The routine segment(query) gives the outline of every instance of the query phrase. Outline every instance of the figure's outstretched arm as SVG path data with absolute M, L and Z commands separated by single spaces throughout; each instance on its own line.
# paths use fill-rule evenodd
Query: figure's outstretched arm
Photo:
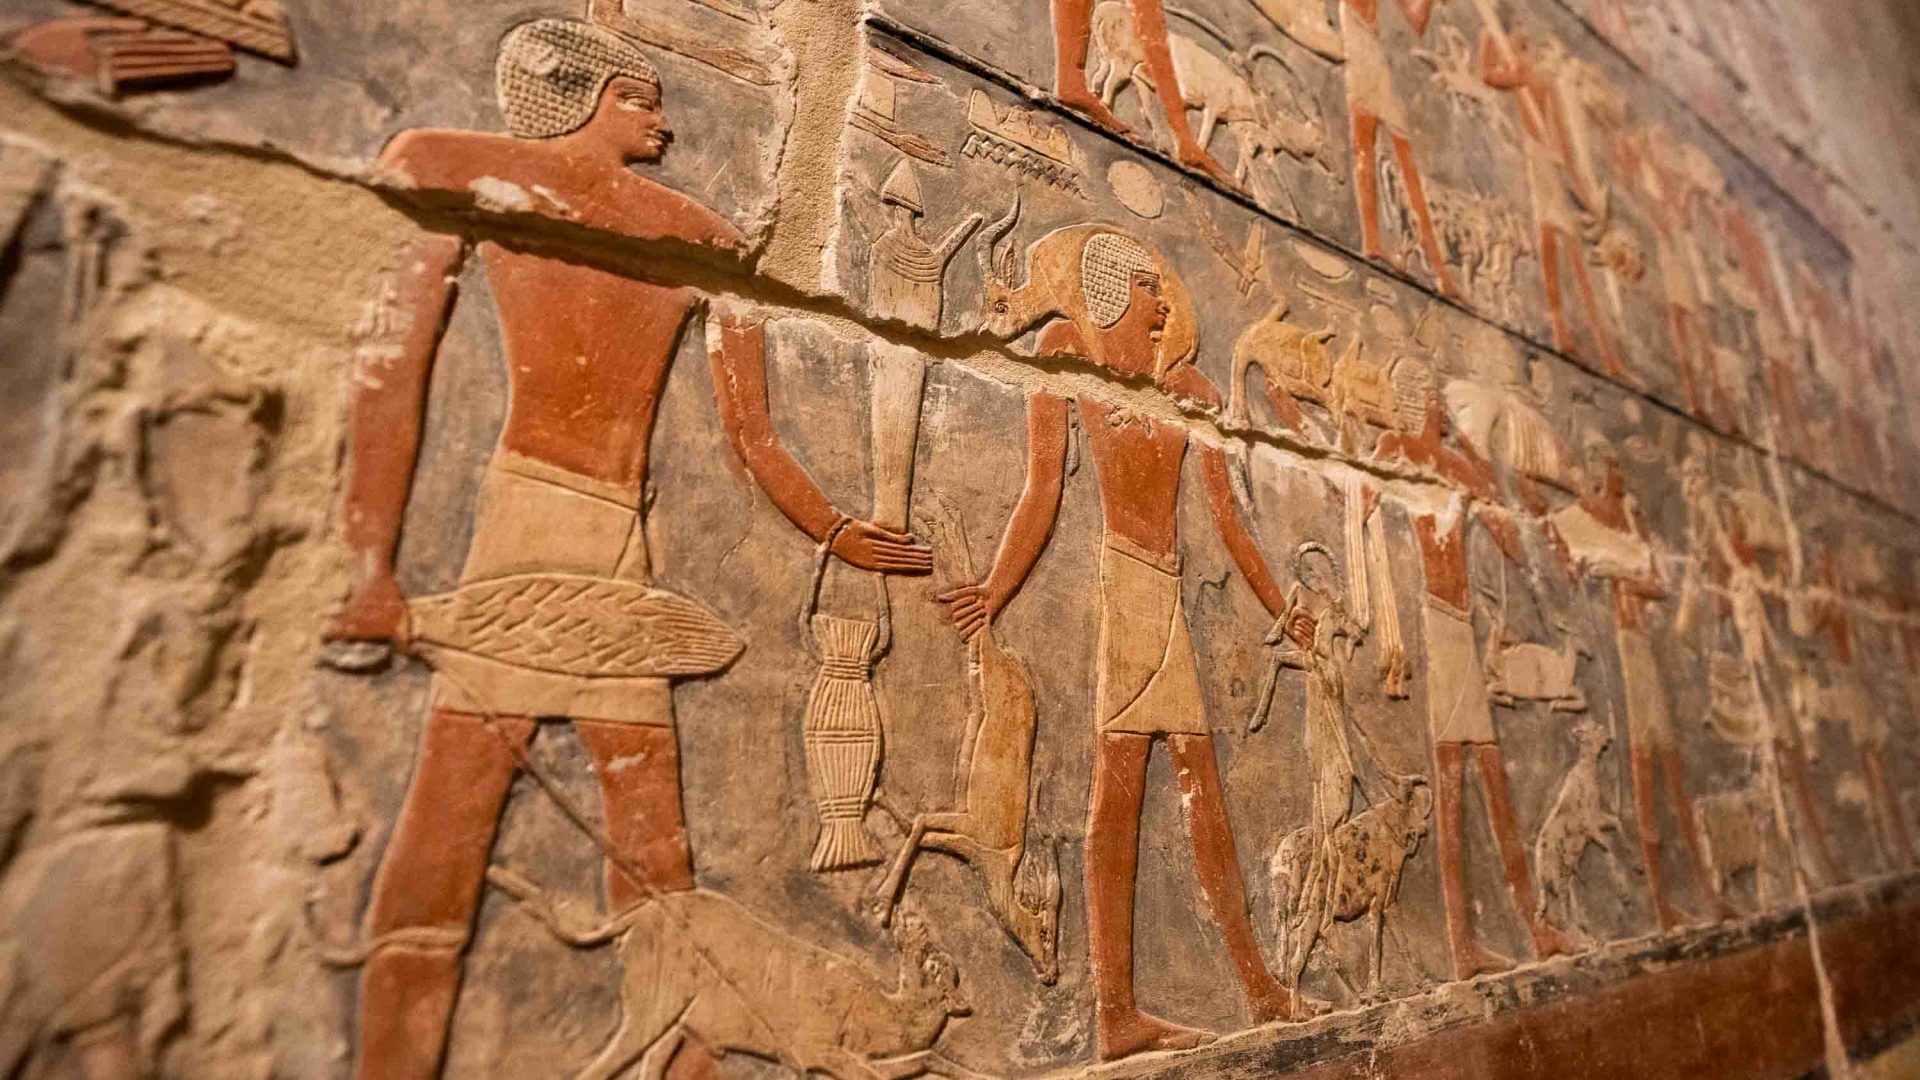
M 709 317 L 707 334 L 716 398 L 723 425 L 737 454 L 757 483 L 787 519 L 815 542 L 831 541 L 833 554 L 852 565 L 881 573 L 920 574 L 931 570 L 931 550 L 908 535 L 845 516 L 829 501 L 803 467 L 780 442 L 772 424 L 764 362 L 764 323 L 716 309 Z
M 1069 404 L 1065 399 L 1039 391 L 1028 399 L 1028 465 L 1025 486 L 1001 542 L 993 567 L 985 582 L 960 587 L 940 595 L 964 636 L 970 638 L 988 625 L 1020 589 L 1051 538 L 1063 490 L 1069 434 Z
M 1217 386 L 1190 361 L 1183 360 L 1170 366 L 1160 381 L 1163 388 L 1177 399 L 1197 402 L 1210 409 L 1219 409 L 1224 403 L 1224 399 Z
M 1276 581 L 1245 522 L 1232 490 L 1225 451 L 1217 446 L 1201 445 L 1200 452 L 1203 475 L 1213 523 L 1233 561 L 1268 611 L 1277 618 L 1287 608 L 1287 597 Z
M 349 600 L 325 635 L 332 641 L 396 641 L 406 637 L 406 603 L 394 576 L 393 565 L 420 445 L 429 377 L 455 292 L 455 280 L 465 252 L 465 242 L 457 236 L 431 235 L 409 244 L 370 339 L 357 351 L 345 467 L 345 538 L 354 555 Z

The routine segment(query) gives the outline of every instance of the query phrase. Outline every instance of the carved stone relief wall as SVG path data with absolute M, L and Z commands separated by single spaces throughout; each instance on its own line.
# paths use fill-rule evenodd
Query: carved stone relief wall
M 1896 298 L 1920 226 L 1896 159 L 1858 156 L 1859 133 L 1920 127 L 1895 94 L 1852 117 L 1794 49 L 1805 13 L 1590 0 L 1010 0 L 587 0 L 375 8 L 326 0 L 22 0 L 5 13 L 0 135 L 0 702 L 0 1076 L 129 1077 L 1005 1077 L 1091 1075 L 1894 1076 L 1920 1052 L 1919 584 L 1911 316 Z M 1871 55 L 1911 62 L 1920 30 L 1875 7 L 1836 10 L 1808 48 L 1896 25 Z

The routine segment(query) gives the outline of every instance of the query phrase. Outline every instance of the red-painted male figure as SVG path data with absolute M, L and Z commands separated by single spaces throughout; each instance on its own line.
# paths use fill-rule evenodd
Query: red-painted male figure
M 1185 424 L 1086 395 L 1070 401 L 1041 391 L 1028 399 L 1028 480 L 986 581 L 944 595 L 957 623 L 970 636 L 999 614 L 1019 589 L 1050 540 L 1064 484 L 1070 409 L 1077 406 L 1088 433 L 1100 485 L 1104 530 L 1099 569 L 1101 622 L 1096 689 L 1096 744 L 1086 846 L 1086 884 L 1098 1056 L 1106 1061 L 1147 1050 L 1192 1047 L 1206 1035 L 1146 1014 L 1136 1007 L 1133 983 L 1134 899 L 1141 811 L 1151 747 L 1162 741 L 1171 752 L 1204 899 L 1223 936 L 1257 1022 L 1293 1018 L 1293 1001 L 1268 970 L 1254 938 L 1185 615 L 1175 510 L 1190 436 Z M 1068 317 L 1047 324 L 1038 339 L 1042 353 L 1098 363 L 1124 377 L 1147 379 L 1171 395 L 1218 404 L 1218 391 L 1189 361 L 1166 361 L 1159 339 L 1169 323 L 1168 293 L 1184 297 L 1184 290 L 1163 289 L 1161 261 L 1131 236 L 1115 231 L 1095 231 L 1076 262 L 1079 295 L 1057 298 Z M 1233 558 L 1265 606 L 1277 616 L 1286 602 L 1234 506 L 1223 450 L 1204 445 L 1199 449 L 1214 523 Z
M 376 878 L 365 924 L 371 952 L 361 977 L 358 1073 L 361 1080 L 429 1080 L 438 1073 L 484 873 L 518 756 L 540 719 L 571 719 L 594 765 L 614 854 L 607 869 L 607 902 L 618 910 L 656 893 L 692 888 L 693 869 L 683 821 L 671 685 L 665 677 L 584 677 L 450 652 L 436 656 L 433 695 L 411 781 Z M 483 484 L 462 584 L 525 574 L 559 573 L 609 580 L 645 580 L 650 566 L 639 512 L 661 392 L 698 294 L 514 244 L 484 240 L 470 247 L 485 267 L 498 310 L 510 381 L 509 410 Z M 516 27 L 501 40 L 497 73 L 509 134 L 416 129 L 397 136 L 380 159 L 383 177 L 395 186 L 456 196 L 477 196 L 647 244 L 728 255 L 744 251 L 745 239 L 714 211 L 627 168 L 660 157 L 671 140 L 655 71 L 635 46 L 603 26 L 544 18 Z M 337 641 L 406 641 L 409 613 L 392 567 L 419 447 L 428 378 L 469 240 L 438 234 L 414 243 L 396 280 L 393 332 L 363 354 L 356 378 L 346 484 L 346 536 L 356 556 L 351 596 L 328 635 Z M 908 538 L 859 521 L 848 525 L 771 435 L 757 328 L 726 324 L 712 358 L 723 417 L 755 478 L 790 519 L 850 563 L 881 572 L 924 572 L 931 556 Z M 706 1054 L 684 1054 L 674 1063 L 681 1076 L 713 1071 Z

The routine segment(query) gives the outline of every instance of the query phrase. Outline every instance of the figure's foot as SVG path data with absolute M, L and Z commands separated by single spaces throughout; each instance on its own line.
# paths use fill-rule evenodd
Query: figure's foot
M 1150 1051 L 1182 1050 L 1191 1049 L 1212 1041 L 1216 1037 L 1208 1032 L 1171 1023 L 1135 1009 L 1098 1010 L 1097 1054 L 1101 1061 L 1111 1061 Z
M 1255 1024 L 1260 1025 L 1278 1022 L 1298 1022 L 1310 1019 L 1330 1011 L 1331 1003 L 1301 993 L 1297 990 L 1289 990 L 1275 982 L 1257 994 L 1250 994 L 1250 1011 Z
M 1465 950 L 1456 950 L 1453 959 L 1455 981 L 1465 981 L 1484 974 L 1496 974 L 1511 970 L 1514 966 L 1514 960 L 1480 946 L 1475 945 Z
M 1438 289 L 1442 295 L 1451 299 L 1464 301 L 1468 298 L 1459 288 L 1453 276 L 1443 265 L 1435 273 Z
M 1084 89 L 1058 87 L 1055 94 L 1061 104 L 1084 115 L 1098 125 L 1116 134 L 1124 136 L 1131 135 L 1131 130 L 1099 97 Z
M 1542 918 L 1535 920 L 1531 928 L 1531 936 L 1534 944 L 1535 958 L 1543 960 L 1556 955 L 1572 955 L 1579 951 L 1577 943 L 1569 933 Z
M 1715 923 L 1731 921 L 1738 917 L 1738 913 L 1732 904 L 1722 894 L 1713 894 L 1711 908 Z
M 1241 185 L 1235 179 L 1222 165 L 1203 149 L 1196 145 L 1190 144 L 1180 148 L 1177 155 L 1181 165 L 1201 171 L 1220 183 L 1236 191 L 1241 189 Z

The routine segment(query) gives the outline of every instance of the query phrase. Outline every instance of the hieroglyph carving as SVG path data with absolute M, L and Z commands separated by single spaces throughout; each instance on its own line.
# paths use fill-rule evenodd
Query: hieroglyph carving
M 949 153 L 902 123 L 899 113 L 899 102 L 904 87 L 939 83 L 934 76 L 907 62 L 879 49 L 870 49 L 867 54 L 867 66 L 863 72 L 856 100 L 848 116 L 849 124 L 885 141 L 908 156 L 941 168 L 951 168 L 953 159 Z
M 1077 151 L 1063 128 L 1037 121 L 1038 112 L 1013 105 L 998 110 L 984 91 L 975 88 L 969 95 L 967 113 L 969 133 L 962 147 L 963 155 L 993 163 L 1071 195 L 1087 198 L 1084 170 Z
M 984 219 L 978 212 L 968 215 L 932 244 L 918 234 L 919 223 L 927 213 L 923 191 L 908 159 L 900 159 L 880 189 L 880 201 L 886 207 L 887 220 L 883 228 L 874 231 L 868 263 L 869 306 L 874 316 L 898 320 L 923 329 L 937 329 L 943 306 L 944 276 L 950 261 Z

